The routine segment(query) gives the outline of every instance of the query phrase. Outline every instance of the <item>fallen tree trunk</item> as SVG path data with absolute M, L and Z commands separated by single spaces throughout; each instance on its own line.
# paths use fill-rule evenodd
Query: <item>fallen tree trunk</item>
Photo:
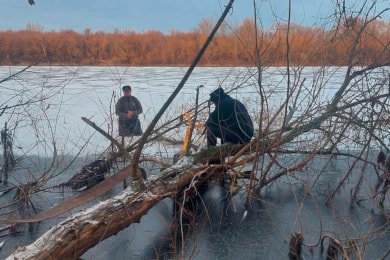
M 51 259 L 49 258 L 73 259 L 80 256 L 89 249 L 108 237 L 115 234 L 125 228 L 134 223 L 139 223 L 140 219 L 144 215 L 161 200 L 167 197 L 172 197 L 197 178 L 201 178 L 204 173 L 209 172 L 214 167 L 199 164 L 195 165 L 189 157 L 184 157 L 173 166 L 163 171 L 156 180 L 145 183 L 148 188 L 142 191 L 133 191 L 130 186 L 118 195 L 114 197 L 99 203 L 91 208 L 85 209 L 76 214 L 72 215 L 62 222 L 53 227 L 37 240 L 28 246 L 18 248 L 7 259 Z M 130 171 L 129 166 L 125 170 Z

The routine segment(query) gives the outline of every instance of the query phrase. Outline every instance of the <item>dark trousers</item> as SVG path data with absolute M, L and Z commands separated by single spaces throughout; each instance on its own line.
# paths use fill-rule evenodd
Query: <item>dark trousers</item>
M 138 118 L 136 119 L 129 119 L 123 122 L 119 122 L 119 135 L 122 136 L 138 136 L 142 135 L 142 132 L 140 120 Z
M 217 138 L 221 138 L 221 144 L 228 142 L 235 144 L 245 144 L 249 142 L 251 138 L 246 134 L 239 130 L 231 129 L 227 127 L 223 127 L 219 125 L 215 124 L 209 124 L 206 126 L 207 144 L 210 146 L 215 146 L 217 142 Z

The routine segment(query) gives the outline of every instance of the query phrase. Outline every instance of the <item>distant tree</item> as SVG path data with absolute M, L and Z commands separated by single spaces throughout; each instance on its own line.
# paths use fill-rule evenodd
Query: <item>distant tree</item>
M 199 22 L 198 27 L 194 30 L 200 34 L 205 35 L 209 35 L 213 28 L 215 24 L 215 21 L 214 23 L 213 18 L 206 18 L 208 19 L 203 19 Z
M 30 22 L 28 22 L 26 26 L 26 30 L 28 31 L 37 32 L 43 33 L 44 29 L 44 26 L 39 24 L 35 24 Z

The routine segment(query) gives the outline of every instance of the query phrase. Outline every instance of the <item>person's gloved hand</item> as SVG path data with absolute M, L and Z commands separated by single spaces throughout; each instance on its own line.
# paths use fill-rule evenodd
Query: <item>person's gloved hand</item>
M 131 117 L 132 119 L 133 113 L 132 111 L 128 111 L 127 113 L 127 117 L 130 119 Z

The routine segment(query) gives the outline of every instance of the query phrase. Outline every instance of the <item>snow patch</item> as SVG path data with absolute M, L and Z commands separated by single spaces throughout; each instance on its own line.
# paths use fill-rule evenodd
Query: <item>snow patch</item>
M 189 157 L 185 156 L 183 157 L 175 164 L 170 168 L 173 169 L 180 169 L 184 167 L 185 166 L 191 165 L 192 163 L 192 159 Z

